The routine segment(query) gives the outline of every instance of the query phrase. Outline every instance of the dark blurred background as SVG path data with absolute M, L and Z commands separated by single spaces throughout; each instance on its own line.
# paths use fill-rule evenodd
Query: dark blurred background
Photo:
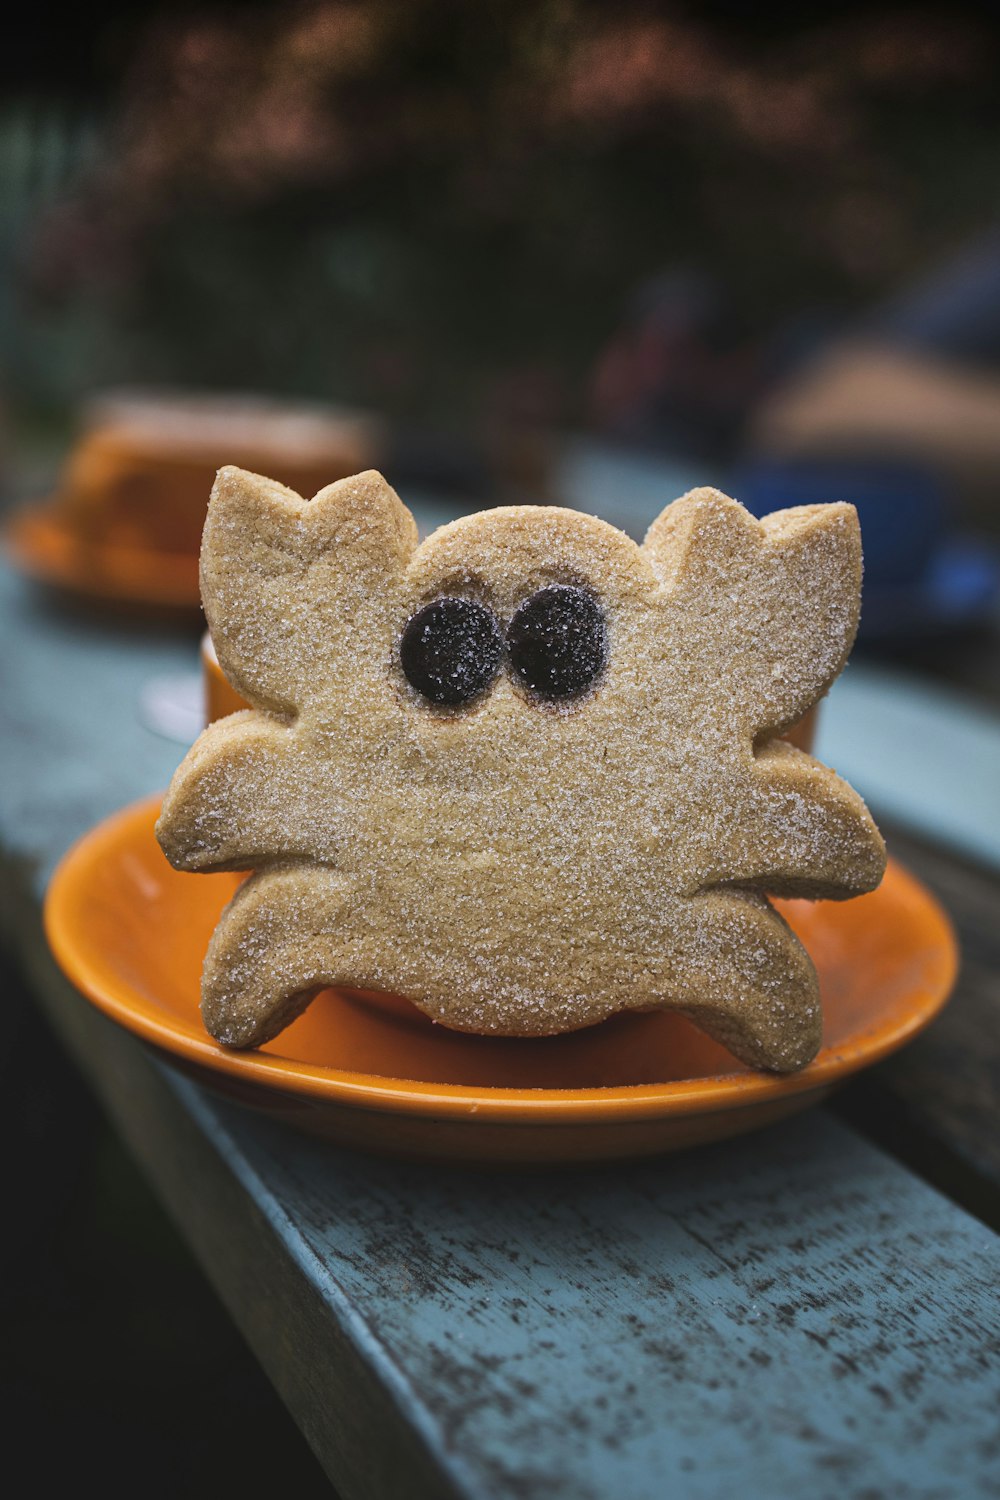
M 20 405 L 60 407 L 99 383 L 163 379 L 370 401 L 395 415 L 468 428 L 514 402 L 554 421 L 583 421 L 591 410 L 600 358 L 642 284 L 672 269 L 701 280 L 709 350 L 722 360 L 731 400 L 777 332 L 807 340 L 885 295 L 989 225 L 998 130 L 994 36 L 962 8 L 813 7 L 794 25 L 761 8 L 547 2 L 306 3 L 125 7 L 21 15 L 22 45 L 6 51 L 3 131 L 8 395 Z
M 2 394 L 15 429 L 64 417 L 93 388 L 132 382 L 260 390 L 371 405 L 405 426 L 454 434 L 462 444 L 513 422 L 595 429 L 720 457 L 738 449 L 754 407 L 791 366 L 968 250 L 997 223 L 997 30 L 969 7 L 811 6 L 790 20 L 779 8 L 542 0 L 301 3 L 23 9 L 17 43 L 3 51 L 0 129 Z
M 0 484 L 11 507 L 52 493 L 86 401 L 117 385 L 260 393 L 359 407 L 386 420 L 388 477 L 469 503 L 517 497 L 581 503 L 635 529 L 667 500 L 670 473 L 728 483 L 759 511 L 800 500 L 854 498 L 868 506 L 867 648 L 1000 698 L 996 626 L 1000 386 L 1000 37 L 988 11 L 962 5 L 814 5 L 797 9 L 567 0 L 357 0 L 270 4 L 23 6 L 0 58 Z M 72 1075 L 55 1059 L 51 1100 L 5 1087 L 8 1134 L 22 1155 L 16 1190 L 39 1229 L 8 1246 L 4 1415 L 21 1431 L 51 1432 L 44 1472 L 101 1474 L 106 1492 L 166 1494 L 324 1489 L 318 1471 L 178 1241 Z M 258 1432 L 251 1461 L 218 1437 L 239 1415 Z M 52 1047 L 38 1020 L 15 1006 L 33 1049 Z M 606 495 L 593 469 L 611 455 L 621 462 Z M 589 489 L 566 456 L 583 452 L 591 468 Z M 77 1144 L 65 1152 L 67 1110 Z

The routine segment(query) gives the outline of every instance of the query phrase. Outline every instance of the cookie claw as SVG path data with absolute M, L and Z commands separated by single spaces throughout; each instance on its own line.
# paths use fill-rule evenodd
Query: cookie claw
M 815 1057 L 823 1038 L 818 979 L 810 959 L 789 927 L 764 899 L 747 892 L 713 891 L 695 899 L 700 907 L 699 933 L 694 946 L 699 963 L 687 972 L 688 994 L 680 986 L 669 996 L 668 1007 L 680 1011 L 747 1066 L 778 1072 L 798 1071 Z
M 252 875 L 225 909 L 209 945 L 203 970 L 201 1012 L 207 1031 L 224 1046 L 242 1049 L 259 1047 L 277 1035 L 305 1010 L 320 989 L 346 981 L 337 964 L 339 922 L 346 908 L 346 882 L 332 872 L 300 865 Z

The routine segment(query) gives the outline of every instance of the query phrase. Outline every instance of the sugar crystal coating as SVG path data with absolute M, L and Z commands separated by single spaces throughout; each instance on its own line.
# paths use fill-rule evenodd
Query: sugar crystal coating
M 255 869 L 221 918 L 205 962 L 202 1009 L 210 1033 L 229 1046 L 255 1046 L 276 1035 L 324 984 L 397 991 L 447 1026 L 489 1034 L 536 1035 L 571 1030 L 625 1009 L 677 1008 L 751 1065 L 787 1070 L 807 1063 L 820 1043 L 816 971 L 765 895 L 844 898 L 875 887 L 884 867 L 884 846 L 860 798 L 826 767 L 774 737 L 824 693 L 845 662 L 857 623 L 861 560 L 856 514 L 848 505 L 803 507 L 757 521 L 717 490 L 695 490 L 666 508 L 640 547 L 604 522 L 557 507 L 511 507 L 467 517 L 440 529 L 418 547 L 413 519 L 378 474 L 364 474 L 328 487 L 309 502 L 261 477 L 225 468 L 212 495 L 202 554 L 203 598 L 222 670 L 255 708 L 212 725 L 190 751 L 168 791 L 157 833 L 170 859 L 184 870 Z M 590 691 L 553 700 L 546 711 L 505 671 L 459 713 L 429 713 L 403 674 L 398 645 L 409 620 L 437 597 L 482 598 L 497 620 L 510 621 L 526 599 L 582 579 L 603 613 L 607 657 Z
M 452 706 L 468 702 L 485 690 L 495 678 L 503 653 L 503 639 L 496 617 L 484 606 L 471 599 L 445 597 L 431 602 L 415 613 L 406 624 L 400 643 L 400 664 L 407 679 L 414 688 L 432 703 Z
M 599 603 L 590 592 L 580 587 L 553 584 L 535 593 L 518 608 L 508 628 L 507 641 L 512 667 L 524 684 L 545 699 L 559 699 L 582 693 L 592 686 L 604 666 L 607 648 L 604 615 Z

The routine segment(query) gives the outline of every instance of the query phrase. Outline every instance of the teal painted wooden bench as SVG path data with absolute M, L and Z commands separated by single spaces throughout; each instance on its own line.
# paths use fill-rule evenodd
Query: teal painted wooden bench
M 897 846 L 961 908 L 972 978 L 933 1032 L 826 1108 L 742 1140 L 688 1155 L 600 1171 L 491 1175 L 370 1159 L 310 1141 L 210 1097 L 97 1014 L 58 974 L 41 937 L 40 900 L 53 865 L 71 840 L 113 809 L 164 784 L 181 752 L 141 723 L 137 705 L 150 676 L 195 670 L 195 641 L 97 623 L 53 609 L 7 571 L 0 572 L 0 625 L 5 643 L 0 809 L 5 938 L 29 974 L 34 995 L 155 1185 L 339 1492 L 346 1497 L 681 1497 L 969 1497 L 996 1494 L 1000 1469 L 1000 1240 L 992 1227 L 937 1189 L 934 1181 L 990 1217 L 996 1208 L 996 882 L 946 853 L 928 852 L 908 834 Z M 922 831 L 899 802 L 890 811 Z

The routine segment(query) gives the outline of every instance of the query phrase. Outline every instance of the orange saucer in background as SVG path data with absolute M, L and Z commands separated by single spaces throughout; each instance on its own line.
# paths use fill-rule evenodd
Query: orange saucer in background
M 17 566 L 36 580 L 81 599 L 139 608 L 199 610 L 198 555 L 209 497 L 218 467 L 231 463 L 275 478 L 308 496 L 334 481 L 374 465 L 387 441 L 382 422 L 370 413 L 315 403 L 301 403 L 245 394 L 135 389 L 108 392 L 91 399 L 81 412 L 80 433 L 64 464 L 56 494 L 43 506 L 21 508 L 5 526 L 6 547 Z
M 809 950 L 820 974 L 825 1018 L 824 1047 L 815 1062 L 789 1076 L 750 1072 L 681 1017 L 665 1013 L 620 1016 L 585 1031 L 544 1039 L 483 1038 L 446 1030 L 401 998 L 325 990 L 299 1020 L 259 1052 L 230 1052 L 217 1046 L 203 1029 L 198 1010 L 200 968 L 211 932 L 239 876 L 182 874 L 170 868 L 153 837 L 158 799 L 125 809 L 94 829 L 63 859 L 50 885 L 44 914 L 49 942 L 64 972 L 101 1011 L 166 1054 L 205 1085 L 316 1134 L 363 1147 L 413 1157 L 499 1163 L 591 1162 L 674 1150 L 746 1132 L 820 1101 L 842 1080 L 901 1046 L 931 1021 L 947 1000 L 957 969 L 957 947 L 948 919 L 928 891 L 893 861 L 879 891 L 847 903 L 777 903 Z
M 13 513 L 6 521 L 3 534 L 4 548 L 18 570 L 38 583 L 84 601 L 128 608 L 176 611 L 192 615 L 201 612 L 198 557 L 106 542 L 84 541 L 68 524 L 62 507 L 54 501 L 44 506 L 26 506 Z

